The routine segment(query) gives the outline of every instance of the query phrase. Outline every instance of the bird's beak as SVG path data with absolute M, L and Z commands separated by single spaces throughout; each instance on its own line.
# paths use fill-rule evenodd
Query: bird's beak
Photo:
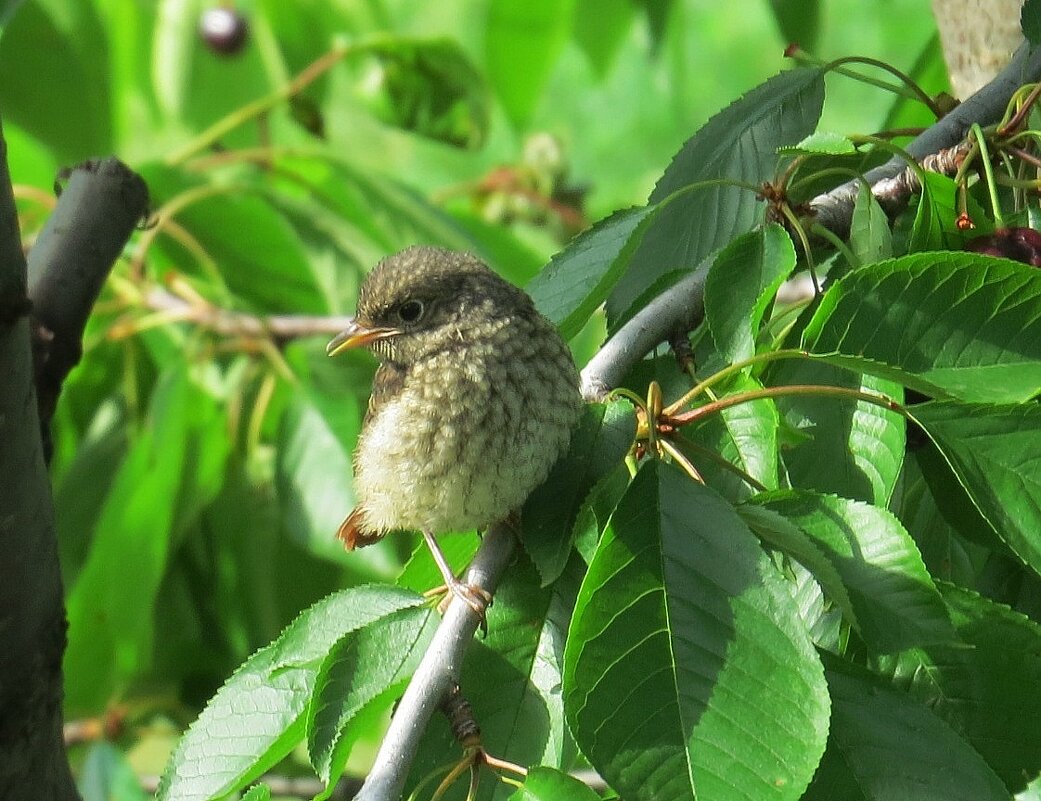
M 353 319 L 346 328 L 333 338 L 327 345 L 327 355 L 334 356 L 346 350 L 365 346 L 379 340 L 391 337 L 400 333 L 399 329 L 369 326 L 360 323 L 357 319 Z

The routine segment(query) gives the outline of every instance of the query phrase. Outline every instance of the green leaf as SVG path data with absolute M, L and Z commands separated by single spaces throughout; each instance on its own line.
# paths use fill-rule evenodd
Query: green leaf
M 1031 398 L 1041 389 L 1041 272 L 1017 262 L 970 253 L 942 252 L 914 254 L 864 267 L 840 279 L 826 293 L 804 333 L 803 342 L 812 352 L 839 354 L 833 359 L 865 372 L 891 378 L 928 394 L 951 397 L 968 402 L 1016 403 Z
M 386 123 L 456 147 L 475 149 L 482 145 L 487 135 L 489 120 L 487 91 L 482 76 L 456 41 L 449 39 L 419 39 L 400 37 L 387 37 L 361 46 L 361 52 L 367 57 L 356 90 L 370 110 Z
M 957 198 L 958 186 L 952 178 L 935 172 L 921 172 L 922 188 L 918 206 L 908 245 L 908 252 L 944 250 L 960 250 L 966 238 L 965 233 L 959 230 L 956 224 L 960 211 Z M 975 215 L 970 209 L 970 217 L 980 220 L 981 214 L 977 208 Z
M 1041 708 L 1036 689 L 1041 678 L 1041 627 L 1026 616 L 963 588 L 941 582 L 940 589 L 961 639 L 966 643 L 964 647 L 912 649 L 880 664 L 881 668 L 893 684 L 905 690 L 942 717 L 954 729 L 969 741 L 1014 794 L 1025 788 L 1030 777 L 1041 771 L 1041 735 L 1036 724 Z
M 324 599 L 300 614 L 274 642 L 257 652 L 232 675 L 181 739 L 165 771 L 157 793 L 158 801 L 200 801 L 219 797 L 243 787 L 286 756 L 305 735 L 305 715 L 322 659 L 333 645 L 348 632 L 355 631 L 397 611 L 424 603 L 422 597 L 393 587 L 370 585 L 343 590 Z
M 647 20 L 647 24 L 650 31 L 652 52 L 658 52 L 666 33 L 667 25 L 675 0 L 636 0 L 636 4 L 643 9 Z
M 0 32 L 15 14 L 25 0 L 3 0 L 0 4 Z
M 271 789 L 266 785 L 261 783 L 253 786 L 241 797 L 240 801 L 268 801 L 271 797 Z
M 822 547 L 796 523 L 780 512 L 766 507 L 759 498 L 754 501 L 741 504 L 736 510 L 743 520 L 756 535 L 768 545 L 778 549 L 806 568 L 831 602 L 841 610 L 844 617 L 850 624 L 859 629 L 859 624 L 854 606 L 844 584 L 840 573 Z
M 894 494 L 892 508 L 917 544 L 930 574 L 937 580 L 953 581 L 968 586 L 974 584 L 977 578 L 977 568 L 972 563 L 967 545 L 938 507 L 939 500 L 922 473 L 933 468 L 931 464 L 928 468 L 922 461 L 923 450 L 918 450 L 913 458 L 906 459 L 899 494 Z M 937 463 L 941 463 L 951 478 L 943 483 L 945 487 L 957 486 L 957 492 L 964 500 L 958 506 L 972 509 L 980 524 L 991 532 L 992 541 L 1000 543 L 996 533 L 977 511 L 934 444 L 928 450 L 932 451 Z
M 579 512 L 593 488 L 622 461 L 632 445 L 636 434 L 636 418 L 631 402 L 616 399 L 608 403 L 587 405 L 567 454 L 559 460 L 544 483 L 531 494 L 522 511 L 522 543 L 538 569 L 544 586 L 548 586 L 560 576 L 570 556 Z
M 736 405 L 684 429 L 683 437 L 717 454 L 769 489 L 778 488 L 778 434 L 779 420 L 776 406 L 773 400 L 764 398 Z M 733 472 L 721 467 L 712 459 L 694 449 L 684 448 L 685 453 L 697 467 L 707 483 L 731 501 L 747 498 L 757 490 Z M 721 398 L 737 393 L 761 389 L 762 385 L 753 377 L 743 374 L 729 383 Z
M 567 41 L 571 28 L 574 0 L 492 0 L 488 8 L 485 26 L 485 65 L 489 79 L 513 124 L 522 128 L 533 112 L 545 85 Z
M 849 241 L 850 247 L 857 259 L 856 267 L 874 263 L 893 256 L 892 234 L 888 217 L 874 196 L 869 185 L 861 182 L 857 195 L 852 216 Z
M 994 527 L 981 513 L 941 450 L 926 435 L 925 440 L 915 451 L 915 462 L 918 466 L 929 493 L 939 514 L 945 519 L 958 538 L 984 547 L 996 556 L 1014 556 L 999 536 Z M 976 570 L 972 569 L 965 583 L 966 587 L 976 585 Z
M 658 209 L 653 206 L 622 210 L 601 221 L 572 240 L 565 249 L 553 257 L 550 262 L 526 287 L 540 312 L 556 325 L 566 340 L 575 336 L 593 313 L 604 301 L 627 265 L 633 251 L 647 229 L 647 223 Z
M 78 772 L 77 788 L 83 801 L 147 801 L 150 796 L 142 789 L 140 780 L 120 749 L 111 743 L 103 740 L 91 746 Z
M 826 675 L 833 705 L 829 751 L 821 770 L 805 797 L 809 801 L 858 797 L 873 801 L 889 801 L 897 797 L 920 801 L 1008 801 L 1009 796 L 999 779 L 976 752 L 938 717 L 905 694 L 887 688 L 878 681 L 834 658 L 828 658 Z M 842 791 L 857 787 L 857 796 Z
M 409 607 L 385 617 L 361 629 L 349 632 L 334 645 L 324 659 L 316 677 L 314 693 L 307 712 L 306 731 L 309 757 L 319 778 L 327 784 L 330 794 L 347 760 L 350 745 L 358 734 L 350 729 L 360 712 L 390 689 L 401 688 L 414 671 L 432 635 L 434 617 L 430 608 Z
M 783 448 L 782 457 L 792 486 L 870 502 L 883 506 L 887 505 L 900 473 L 905 451 L 906 423 L 901 415 L 867 402 L 820 395 L 795 395 L 776 398 L 777 408 L 791 430 L 806 436 Z M 867 375 L 861 376 L 815 360 L 786 360 L 776 364 L 767 375 L 770 386 L 803 385 L 836 386 L 882 394 L 898 400 L 902 400 L 902 388 L 891 381 Z
M 180 206 L 174 217 L 213 262 L 200 265 L 195 251 L 189 251 L 169 236 L 158 236 L 154 248 L 156 254 L 181 271 L 187 265 L 205 275 L 213 284 L 214 291 L 230 294 L 238 303 L 269 312 L 324 314 L 329 312 L 328 302 L 308 261 L 300 238 L 285 217 L 267 201 L 240 188 L 206 187 L 187 174 L 156 164 L 147 164 L 139 170 L 149 185 L 155 204 L 167 202 Z
M 794 69 L 772 77 L 712 118 L 682 147 L 652 192 L 649 202 L 658 204 L 676 191 L 703 181 L 729 179 L 757 186 L 773 178 L 778 164 L 777 148 L 800 141 L 814 130 L 822 108 L 824 87 L 822 73 L 815 69 Z M 642 293 L 666 273 L 681 269 L 691 271 L 707 256 L 754 227 L 763 218 L 764 206 L 748 188 L 718 184 L 678 196 L 652 224 L 627 270 L 608 300 L 609 321 L 614 327 Z
M 798 44 L 804 49 L 810 52 L 815 51 L 820 29 L 820 0 L 769 0 L 772 10 L 781 34 L 785 41 Z
M 635 15 L 635 5 L 629 0 L 577 0 L 574 24 L 574 39 L 585 54 L 597 75 L 601 80 L 605 78 L 626 36 L 630 32 Z
M 112 102 L 108 78 L 108 36 L 98 17 L 95 3 L 69 3 L 64 0 L 37 0 L 22 6 L 3 28 L 3 45 L 0 49 L 0 106 L 4 111 L 4 122 L 16 124 L 48 146 L 60 164 L 73 164 L 112 151 Z M 76 109 L 74 117 L 70 117 L 70 109 Z
M 54 493 L 55 519 L 57 528 L 63 577 L 68 587 L 72 587 L 91 547 L 90 538 L 83 536 L 81 532 L 90 531 L 95 525 L 128 450 L 129 436 L 127 422 L 120 413 L 118 404 L 111 399 L 99 400 L 96 415 L 85 435 L 78 443 L 74 457 L 57 482 Z
M 1041 3 L 1036 0 L 1025 0 L 1022 6 L 1020 14 L 1020 26 L 1025 37 L 1030 44 L 1035 47 L 1041 42 Z
M 152 46 L 151 75 L 154 98 L 162 112 L 171 120 L 183 119 L 185 112 L 185 101 L 189 93 L 192 71 L 189 66 L 198 41 L 197 27 L 200 9 L 198 4 L 179 0 L 160 0 L 157 4 L 157 15 Z
M 960 637 L 971 647 L 962 653 L 971 666 L 973 694 L 965 720 L 964 734 L 1013 793 L 1024 789 L 1030 776 L 1036 776 L 1041 769 L 1041 729 L 1036 725 L 1041 716 L 1041 699 L 1036 690 L 1041 684 L 1041 626 L 1026 616 L 962 588 L 943 583 L 941 589 Z
M 283 417 L 277 451 L 276 480 L 283 503 L 285 526 L 300 541 L 309 541 L 321 532 L 332 548 L 337 527 L 355 505 L 351 484 L 351 451 L 360 429 L 360 412 L 349 403 L 333 418 L 326 417 L 315 404 L 298 395 L 292 400 Z
M 787 491 L 756 496 L 754 502 L 781 515 L 800 528 L 825 555 L 840 576 L 848 594 L 863 639 L 875 652 L 890 653 L 916 645 L 949 644 L 957 640 L 942 601 L 915 544 L 894 515 L 882 508 L 838 497 L 802 492 Z M 814 565 L 804 563 L 811 571 Z
M 444 584 L 443 577 L 429 549 L 424 542 L 420 539 L 398 576 L 396 584 L 418 592 L 423 593 Z M 454 534 L 437 539 L 439 546 L 448 563 L 458 576 L 470 563 L 482 542 L 477 532 L 469 532 L 465 534 Z
M 643 466 L 613 515 L 582 584 L 567 641 L 564 678 L 565 707 L 572 732 L 589 761 L 625 799 L 798 799 L 813 775 L 826 739 L 828 704 L 821 668 L 789 591 L 743 522 L 723 499 L 670 466 L 653 461 Z
M 796 254 L 789 236 L 779 224 L 771 223 L 764 228 L 738 237 L 721 251 L 710 268 L 705 285 L 705 317 L 719 353 L 730 363 L 747 359 L 755 353 L 755 345 L 760 325 L 779 287 L 795 267 Z
M 509 797 L 509 801 L 581 801 L 599 801 L 600 797 L 590 788 L 574 777 L 555 769 L 542 766 L 536 766 L 528 771 L 523 786 Z
M 816 131 L 796 144 L 779 147 L 779 152 L 785 155 L 826 155 L 837 156 L 858 154 L 858 150 L 851 140 L 842 135 L 825 131 Z
M 149 406 L 150 425 L 131 446 L 116 475 L 94 525 L 91 549 L 68 599 L 69 641 L 64 664 L 78 680 L 68 685 L 66 703 L 73 709 L 93 709 L 105 703 L 126 681 L 149 666 L 153 634 L 153 604 L 166 571 L 173 534 L 199 512 L 200 505 L 218 492 L 228 447 L 222 414 L 214 400 L 191 381 L 183 370 L 173 369 L 161 378 Z M 133 565 L 134 592 L 125 592 L 127 565 Z
M 1036 572 L 1041 573 L 1041 462 L 1037 459 L 1041 448 L 1041 408 L 1034 404 L 1007 406 L 964 405 L 948 402 L 935 402 L 914 407 L 915 416 L 945 457 L 976 507 L 1017 555 Z

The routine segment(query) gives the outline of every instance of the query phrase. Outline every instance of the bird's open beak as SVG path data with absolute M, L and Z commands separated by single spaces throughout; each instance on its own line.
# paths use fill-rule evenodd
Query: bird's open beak
M 349 325 L 329 342 L 326 349 L 329 356 L 334 356 L 346 350 L 365 346 L 376 341 L 394 336 L 400 333 L 399 329 L 370 326 L 366 326 L 354 319 Z

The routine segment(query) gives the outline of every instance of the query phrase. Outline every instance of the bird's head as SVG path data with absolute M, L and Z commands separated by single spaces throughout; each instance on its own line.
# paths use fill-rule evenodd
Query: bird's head
M 414 246 L 381 261 L 366 278 L 359 291 L 357 313 L 349 325 L 328 344 L 327 353 L 332 356 L 351 348 L 368 347 L 379 359 L 407 365 L 444 350 L 475 342 L 495 331 L 513 314 L 535 314 L 533 304 L 525 293 L 500 277 L 473 255 L 430 246 Z

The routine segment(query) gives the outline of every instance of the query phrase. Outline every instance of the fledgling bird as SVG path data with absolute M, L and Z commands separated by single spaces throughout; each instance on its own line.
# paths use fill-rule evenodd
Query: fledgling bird
M 500 277 L 471 254 L 417 245 L 380 261 L 360 287 L 356 317 L 326 348 L 330 356 L 355 347 L 368 347 L 380 362 L 354 457 L 354 486 L 358 503 L 337 532 L 347 550 L 368 545 L 394 530 L 421 530 L 451 592 L 482 613 L 488 599 L 455 577 L 434 539 L 440 533 L 484 528 L 518 510 L 567 447 L 582 409 L 578 374 L 570 352 L 552 324 L 537 311 L 529 295 Z

